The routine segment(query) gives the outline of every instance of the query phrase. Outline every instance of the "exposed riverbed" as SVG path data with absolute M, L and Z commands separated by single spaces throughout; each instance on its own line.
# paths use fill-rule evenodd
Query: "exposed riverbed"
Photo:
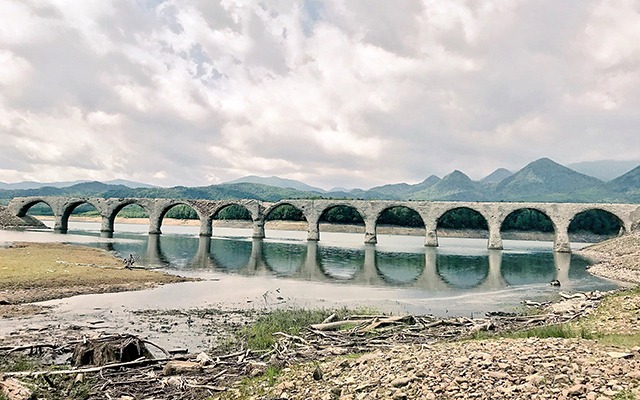
M 40 303 L 50 311 L 29 319 L 17 319 L 13 324 L 0 327 L 0 337 L 21 325 L 38 326 L 48 329 L 76 324 L 90 330 L 119 328 L 125 332 L 141 334 L 162 344 L 202 350 L 225 337 L 211 333 L 219 323 L 214 316 L 243 323 L 246 313 L 282 307 L 323 308 L 359 307 L 397 313 L 474 316 L 490 311 L 517 311 L 523 299 L 542 301 L 557 299 L 559 289 L 548 284 L 552 279 L 562 280 L 562 290 L 608 290 L 618 286 L 586 273 L 587 261 L 579 257 L 551 252 L 551 242 L 505 241 L 505 251 L 488 251 L 484 239 L 442 238 L 440 248 L 425 248 L 421 237 L 380 234 L 378 246 L 362 245 L 362 235 L 357 233 L 323 232 L 320 243 L 307 243 L 305 231 L 267 230 L 267 240 L 249 240 L 251 229 L 220 227 L 214 228 L 215 237 L 209 241 L 197 237 L 197 226 L 166 224 L 160 237 L 146 235 L 146 225 L 117 223 L 115 239 L 99 238 L 99 223 L 73 221 L 68 235 L 60 235 L 49 232 L 1 232 L 0 241 L 50 241 L 59 240 L 107 249 L 123 257 L 133 253 L 141 255 L 138 264 L 185 276 L 201 279 L 203 281 L 167 285 L 143 291 L 86 295 Z

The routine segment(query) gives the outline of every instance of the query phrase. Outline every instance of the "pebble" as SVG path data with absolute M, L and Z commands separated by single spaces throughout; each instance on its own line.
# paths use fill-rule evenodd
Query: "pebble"
M 629 391 L 640 398 L 640 357 L 613 357 L 610 350 L 588 340 L 551 338 L 547 339 L 506 339 L 441 343 L 425 347 L 399 344 L 390 347 L 388 351 L 370 353 L 349 361 L 356 367 L 346 368 L 345 358 L 333 357 L 321 364 L 324 371 L 334 371 L 340 399 L 493 399 L 577 399 L 602 400 L 614 398 Z M 305 372 L 294 368 L 281 379 L 298 382 L 287 389 L 287 395 L 291 398 L 320 398 L 332 390 L 329 382 L 311 380 L 312 367 Z M 277 390 L 270 394 L 276 397 L 283 397 Z M 487 365 L 483 360 L 495 360 Z

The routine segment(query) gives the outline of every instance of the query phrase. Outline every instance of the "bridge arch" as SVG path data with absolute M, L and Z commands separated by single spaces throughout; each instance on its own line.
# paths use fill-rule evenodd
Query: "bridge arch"
M 437 229 L 448 229 L 457 230 L 466 229 L 482 231 L 480 238 L 490 238 L 490 225 L 489 218 L 484 214 L 482 210 L 469 205 L 458 205 L 448 207 L 440 212 L 437 216 L 435 223 L 435 229 L 436 241 L 438 236 Z M 487 248 L 491 248 L 490 242 Z
M 14 206 L 15 208 L 14 212 L 17 217 L 22 217 L 26 216 L 29 211 L 33 206 L 37 204 L 42 203 L 46 205 L 51 209 L 53 214 L 56 215 L 56 208 L 54 208 L 54 205 L 45 198 L 28 198 L 21 202 L 21 203 Z
M 263 215 L 265 225 L 269 221 L 273 221 L 277 220 L 282 221 L 296 221 L 305 222 L 308 224 L 309 219 L 306 210 L 297 206 L 293 202 L 287 201 L 280 201 L 269 206 L 264 210 Z
M 103 213 L 101 233 L 105 236 L 111 236 L 114 231 L 114 225 L 117 214 L 129 205 L 136 205 L 142 208 L 149 217 L 150 218 L 153 213 L 152 207 L 146 202 L 136 198 L 129 198 L 127 199 L 119 199 L 106 206 Z M 152 226 L 150 219 L 150 227 Z
M 367 215 L 356 205 L 350 202 L 334 202 L 323 205 L 325 206 L 318 211 L 316 220 L 309 221 L 310 227 L 310 233 L 309 240 L 320 240 L 320 230 L 319 226 L 321 221 L 329 215 L 334 210 L 342 209 L 345 210 L 350 210 L 342 216 L 338 216 L 336 220 L 340 223 L 347 223 L 351 222 L 360 225 L 364 225 L 364 230 L 367 234 Z M 316 238 L 312 238 L 311 233 L 315 230 L 317 236 Z M 367 242 L 367 237 L 365 233 L 365 242 Z M 315 227 L 311 226 L 315 223 Z
M 66 232 L 68 229 L 68 222 L 71 215 L 78 207 L 84 204 L 90 205 L 97 211 L 102 215 L 102 207 L 100 203 L 91 199 L 85 198 L 79 199 L 70 199 L 69 201 L 62 205 L 62 212 L 59 223 L 61 232 Z
M 554 248 L 560 245 L 559 233 L 560 230 L 557 225 L 557 222 L 544 207 L 538 207 L 534 205 L 524 205 L 509 210 L 500 222 L 500 231 L 502 236 L 506 232 L 517 232 L 534 231 L 543 233 L 554 234 Z M 561 240 L 564 242 L 569 240 Z M 566 231 L 563 233 L 566 235 Z
M 194 211 L 197 217 L 200 221 L 202 226 L 202 223 L 207 220 L 207 218 L 197 205 L 185 200 L 172 200 L 165 203 L 161 203 L 157 204 L 153 217 L 150 217 L 151 226 L 150 228 L 150 232 L 155 233 L 161 233 L 161 229 L 164 219 L 169 212 L 171 210 L 178 206 L 185 206 Z
M 264 238 L 264 222 L 256 207 L 251 207 L 251 204 L 247 204 L 247 202 L 231 200 L 227 201 L 218 202 L 204 220 L 203 224 L 207 224 L 201 230 L 201 235 L 211 235 L 213 220 L 220 216 L 225 210 L 237 215 L 234 219 L 251 221 L 254 228 L 253 238 Z M 258 232 L 256 232 L 256 225 L 258 225 Z
M 574 237 L 581 232 L 587 232 L 596 235 L 600 235 L 609 238 L 614 237 L 629 232 L 630 227 L 626 225 L 624 220 L 614 212 L 604 209 L 604 207 L 594 207 L 582 209 L 569 218 L 568 231 L 570 238 Z
M 377 211 L 373 220 L 373 233 L 376 239 L 375 242 L 377 242 L 377 230 L 379 225 L 386 225 L 407 228 L 416 228 L 422 230 L 421 234 L 423 237 L 426 226 L 423 216 L 416 209 L 405 203 L 392 203 L 390 204 L 386 204 Z

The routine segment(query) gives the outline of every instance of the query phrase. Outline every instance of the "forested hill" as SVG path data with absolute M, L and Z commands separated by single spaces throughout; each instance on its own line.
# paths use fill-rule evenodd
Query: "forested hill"
M 155 187 L 139 188 L 95 182 L 86 182 L 66 187 L 46 187 L 22 190 L 0 190 L 0 198 L 6 203 L 10 198 L 25 196 L 54 196 L 121 197 L 178 198 L 224 199 L 241 198 L 275 201 L 288 198 L 343 198 L 454 201 L 508 201 L 597 202 L 640 203 L 640 166 L 611 181 L 607 182 L 579 173 L 545 158 L 533 162 L 513 174 L 505 170 L 498 170 L 483 180 L 474 181 L 462 172 L 457 170 L 441 179 L 433 175 L 418 184 L 401 183 L 384 185 L 366 190 L 356 189 L 349 191 L 320 192 L 248 182 L 230 183 L 200 187 L 181 187 L 165 188 Z

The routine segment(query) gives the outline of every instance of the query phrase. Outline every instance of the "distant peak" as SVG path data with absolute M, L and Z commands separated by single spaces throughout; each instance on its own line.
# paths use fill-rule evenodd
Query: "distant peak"
M 435 183 L 441 180 L 442 179 L 435 175 L 430 175 L 430 176 L 420 183 L 420 184 L 424 184 Z
M 528 164 L 528 166 L 545 165 L 553 165 L 562 166 L 562 165 L 554 161 L 549 158 L 545 157 L 543 157 Z
M 443 180 L 446 180 L 454 178 L 463 178 L 470 179 L 468 176 L 461 171 L 457 169 L 456 169 L 444 177 Z
M 481 182 L 488 183 L 498 183 L 503 180 L 514 174 L 512 172 L 504 168 L 498 168 L 490 174 L 485 177 L 481 180 Z

